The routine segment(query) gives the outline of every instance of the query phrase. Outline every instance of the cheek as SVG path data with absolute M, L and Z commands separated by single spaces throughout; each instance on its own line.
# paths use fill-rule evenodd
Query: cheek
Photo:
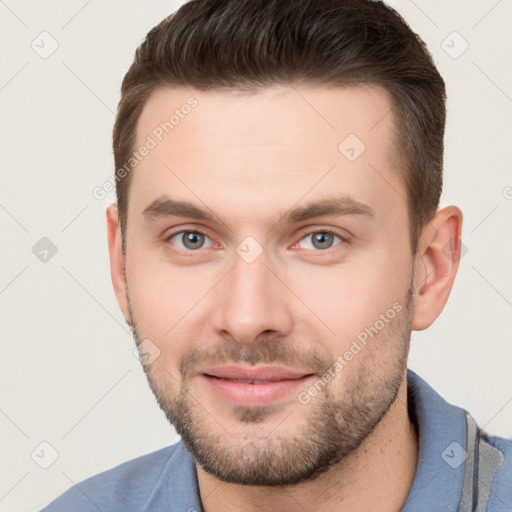
M 157 340 L 163 340 L 174 332 L 179 324 L 186 319 L 187 311 L 191 310 L 201 297 L 201 289 L 197 287 L 202 281 L 195 275 L 174 269 L 166 265 L 153 261 L 149 263 L 147 256 L 134 254 L 132 259 L 133 265 L 127 265 L 127 279 L 132 309 L 140 333 L 149 338 L 153 337 Z M 201 284 L 204 286 L 204 279 Z
M 219 277 L 212 269 L 176 268 L 165 262 L 153 261 L 148 265 L 148 256 L 141 255 L 127 273 L 133 316 L 136 322 L 138 338 L 150 338 L 160 349 L 160 356 L 155 362 L 152 368 L 155 376 L 159 375 L 164 381 L 169 377 L 166 372 L 173 374 L 176 381 L 180 379 L 177 368 L 182 356 L 191 348 L 205 346 L 205 340 L 212 340 L 210 319 L 213 305 L 208 293 L 214 286 Z
M 403 308 L 409 286 L 410 276 L 406 266 L 409 262 L 400 262 L 390 252 L 386 254 L 384 250 L 377 258 L 374 252 L 372 257 L 361 256 L 357 263 L 348 263 L 338 266 L 323 267 L 310 265 L 299 272 L 290 274 L 290 286 L 311 313 L 302 316 L 306 329 L 314 324 L 315 328 L 326 334 L 338 350 L 348 343 L 367 327 L 374 325 L 377 320 L 398 302 Z

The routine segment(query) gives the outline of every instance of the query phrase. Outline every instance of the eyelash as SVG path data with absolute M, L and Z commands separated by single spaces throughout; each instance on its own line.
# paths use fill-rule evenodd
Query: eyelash
M 312 231 L 304 232 L 296 243 L 293 244 L 294 246 L 305 238 L 319 233 L 333 235 L 341 240 L 339 243 L 325 250 L 313 250 L 313 252 L 322 253 L 327 253 L 348 242 L 347 238 L 336 232 L 328 229 L 319 229 Z M 165 242 L 170 242 L 171 239 L 180 234 L 187 233 L 193 233 L 202 235 L 208 238 L 210 238 L 207 233 L 198 229 L 182 229 L 182 230 L 174 232 L 165 238 Z M 178 252 L 187 256 L 193 256 L 201 251 L 201 249 L 193 250 L 184 250 L 173 247 L 172 251 Z

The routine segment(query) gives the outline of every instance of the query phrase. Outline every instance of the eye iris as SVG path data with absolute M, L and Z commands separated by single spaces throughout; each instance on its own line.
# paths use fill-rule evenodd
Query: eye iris
M 332 245 L 333 239 L 333 235 L 330 233 L 319 232 L 314 234 L 313 235 L 313 245 L 317 248 L 323 249 L 328 248 Z
M 204 241 L 204 235 L 199 233 L 191 232 L 187 232 L 182 235 L 182 239 L 184 246 L 190 249 L 195 249 L 199 248 L 203 245 Z

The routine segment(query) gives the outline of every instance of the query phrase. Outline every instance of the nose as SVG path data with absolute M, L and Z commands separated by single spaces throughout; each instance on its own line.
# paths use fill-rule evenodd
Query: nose
M 213 315 L 213 325 L 216 332 L 224 338 L 230 338 L 240 344 L 248 345 L 256 343 L 259 335 L 264 332 L 271 332 L 275 335 L 287 336 L 291 332 L 293 321 L 291 305 L 293 295 L 286 286 L 285 281 L 274 268 L 270 267 L 268 259 L 264 251 L 256 260 L 249 263 L 237 254 L 234 255 L 233 267 L 215 288 L 215 303 Z

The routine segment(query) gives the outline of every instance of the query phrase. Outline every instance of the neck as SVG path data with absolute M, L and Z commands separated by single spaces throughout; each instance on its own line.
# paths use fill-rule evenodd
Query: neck
M 358 448 L 339 463 L 312 481 L 305 481 L 294 485 L 277 487 L 247 486 L 222 482 L 206 472 L 197 464 L 198 484 L 204 512 L 233 512 L 241 510 L 249 512 L 276 510 L 283 512 L 296 511 L 298 506 L 304 510 L 328 512 L 342 509 L 346 512 L 358 512 L 379 510 L 383 512 L 397 512 L 401 510 L 407 498 L 414 479 L 418 458 L 418 440 L 416 430 L 409 417 L 408 410 L 406 381 L 405 379 L 396 400 L 382 420 Z

